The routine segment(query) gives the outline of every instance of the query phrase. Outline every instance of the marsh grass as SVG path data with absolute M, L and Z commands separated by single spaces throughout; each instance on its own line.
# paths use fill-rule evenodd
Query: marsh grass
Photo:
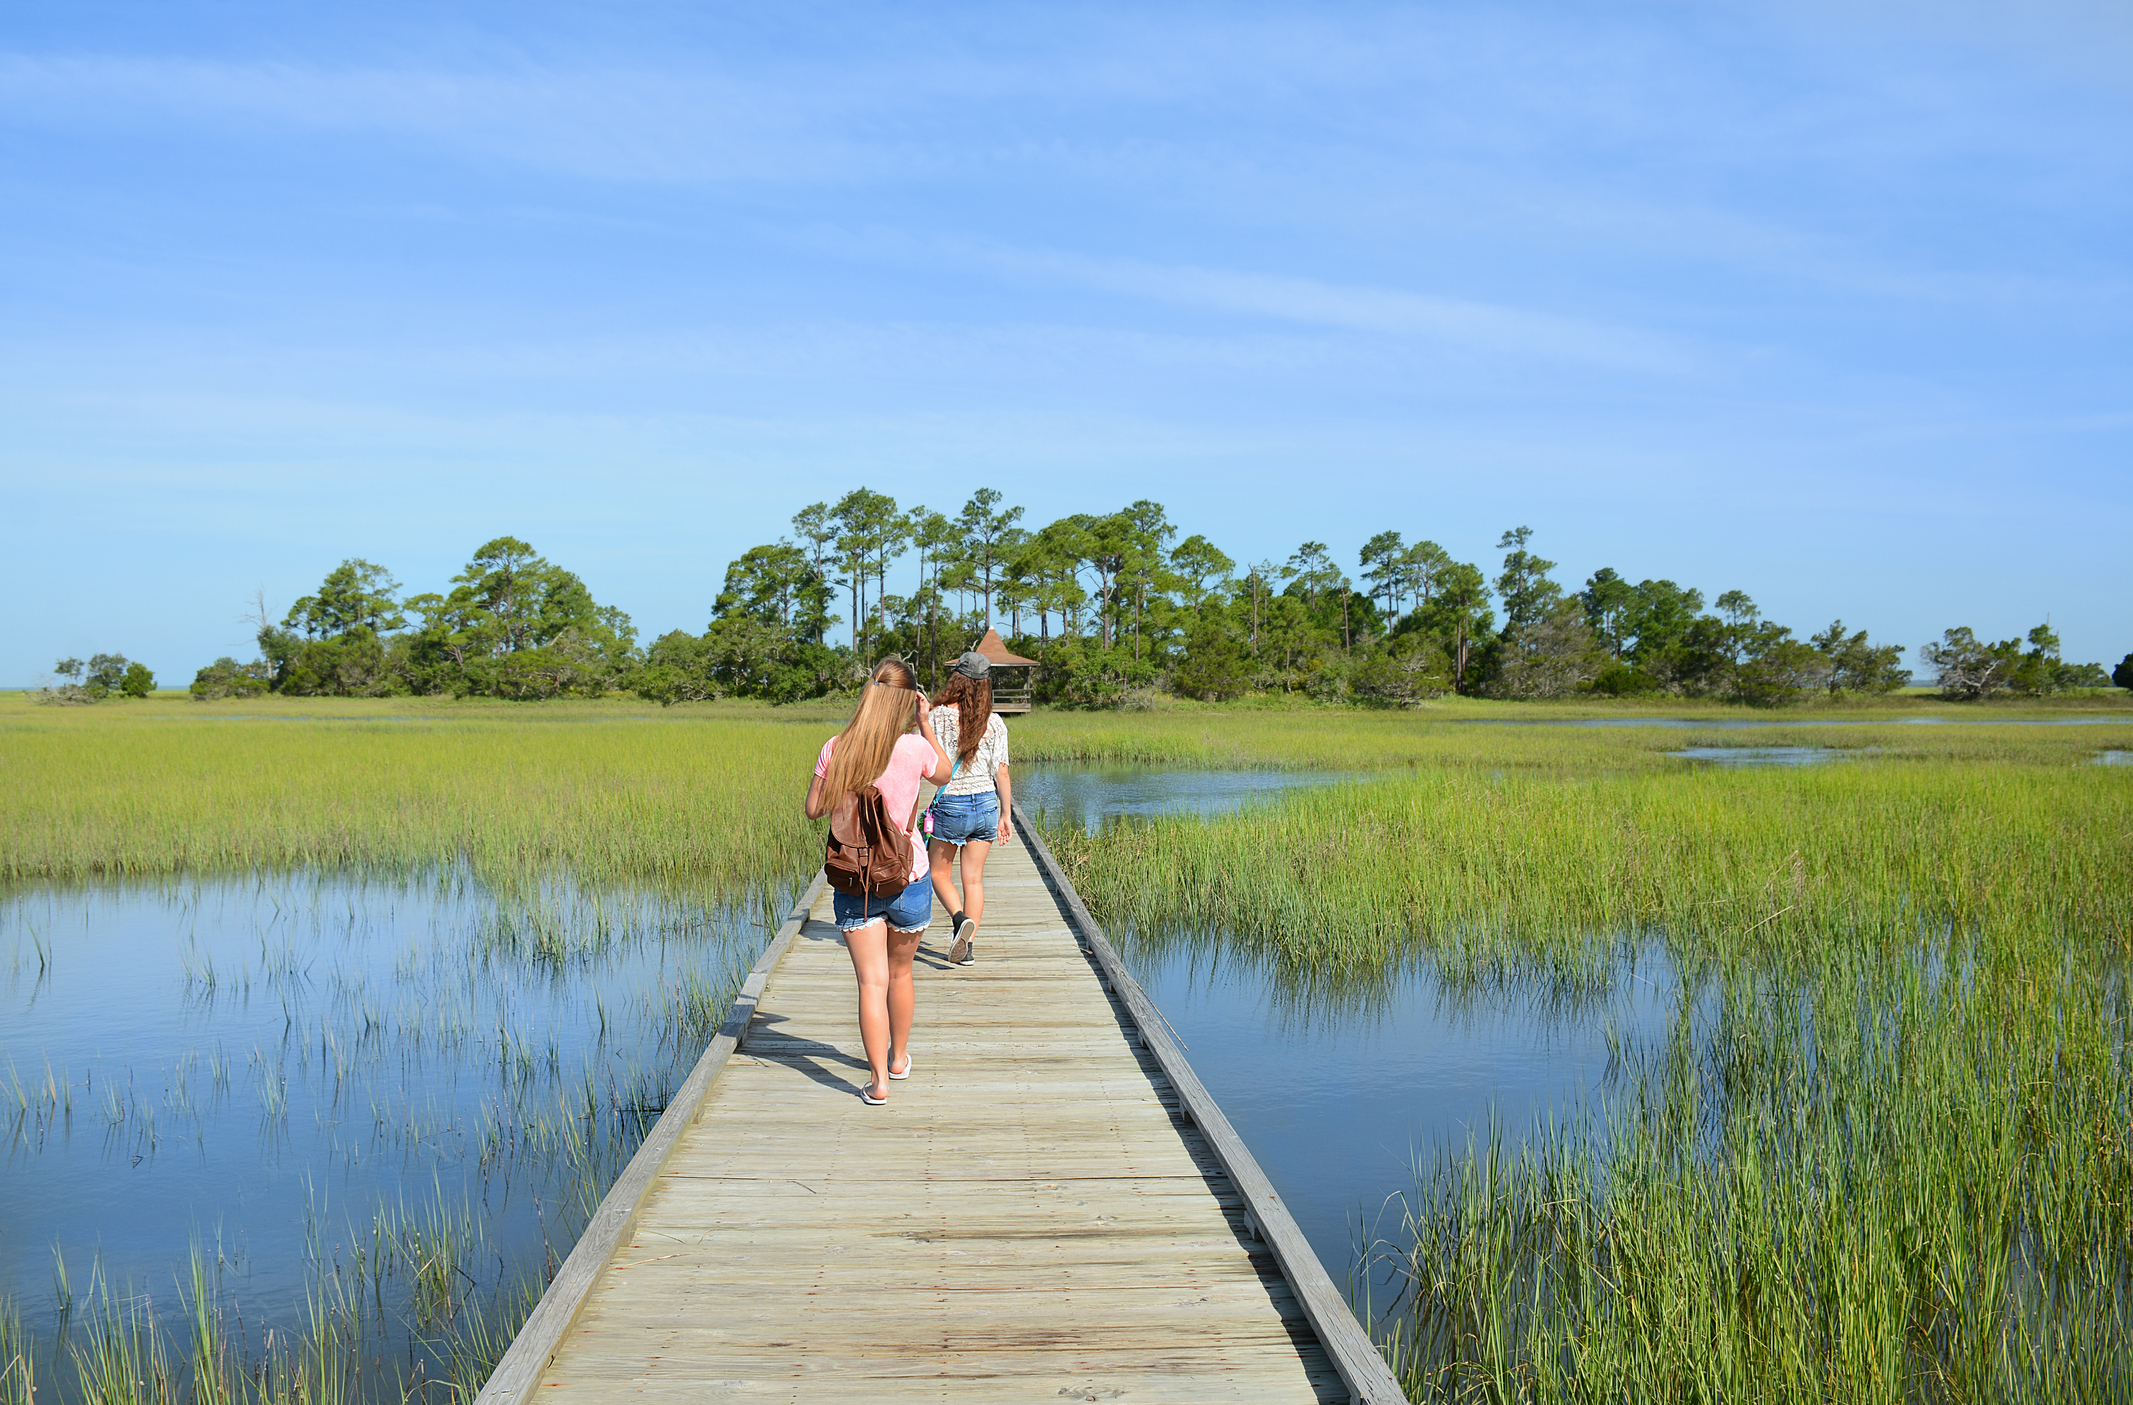
M 1010 722 L 1012 756 L 1019 762 L 1218 769 L 1253 768 L 1349 771 L 1424 766 L 1550 771 L 1682 766 L 1664 753 L 1687 746 L 1815 746 L 1877 750 L 1896 759 L 2093 758 L 2099 750 L 2133 745 L 2133 723 L 2103 721 L 2133 715 L 2133 698 L 2119 697 L 1979 709 L 1946 704 L 1876 702 L 1765 711 L 1675 701 L 1669 706 L 1492 703 L 1458 699 L 1398 712 L 1339 708 L 1272 710 L 1193 709 L 1156 713 L 1042 711 Z M 1711 722 L 1702 727 L 1575 727 L 1548 725 L 1578 720 L 1625 722 L 1642 717 Z M 2095 722 L 2075 728 L 2004 726 L 2009 720 Z M 1916 725 L 1925 716 L 1950 719 L 1945 725 Z
M 1262 951 L 1301 982 L 1338 977 L 1346 968 L 1389 969 L 1424 952 L 1455 980 L 1503 965 L 1577 980 L 1604 976 L 1629 948 L 1656 939 L 1686 971 L 1733 958 L 1811 966 L 1831 953 L 1878 949 L 1935 933 L 1977 934 L 1988 956 L 2056 968 L 2064 946 L 2123 954 L 2133 938 L 2133 786 L 2106 768 L 2047 762 L 1908 762 L 1877 755 L 1840 767 L 1719 771 L 1631 764 L 1613 775 L 1443 767 L 1398 771 L 1375 781 L 1309 788 L 1208 821 L 1182 816 L 1119 818 L 1094 835 L 1060 824 L 1046 830 L 1076 886 L 1102 916 L 1140 931 L 1221 929 L 1229 942 Z
M 0 1295 L 0 1405 L 33 1405 L 38 1390 L 34 1341 L 24 1328 L 19 1309 L 11 1298 Z
M 774 877 L 795 881 L 819 861 L 819 839 L 796 802 L 818 747 L 839 724 L 818 711 L 774 713 L 762 708 L 676 716 L 638 709 L 417 708 L 408 722 L 379 720 L 410 711 L 406 700 L 241 712 L 158 704 L 79 715 L 0 701 L 0 749 L 10 804 L 0 811 L 0 881 L 300 870 L 393 876 L 465 868 L 487 884 L 537 883 L 561 873 L 592 885 L 648 884 L 676 894 L 721 892 Z
M 1418 760 L 1371 782 L 1299 789 L 1217 818 L 1118 818 L 1095 833 L 1048 822 L 1047 833 L 1091 907 L 1135 944 L 1219 949 L 1266 967 L 1301 1005 L 1353 1003 L 1415 965 L 1468 993 L 1521 985 L 1579 998 L 1648 963 L 1669 973 L 1679 1012 L 1669 1034 L 1646 1047 L 1617 1041 L 1612 1082 L 1574 1121 L 1537 1129 L 1492 1127 L 1484 1139 L 1422 1158 L 1400 1232 L 1378 1248 L 1402 1296 L 1381 1311 L 1387 1349 L 1415 1399 L 1494 1401 L 1987 1401 L 2133 1397 L 2133 1073 L 2125 983 L 2133 931 L 2133 778 L 2088 763 L 2102 730 L 1861 728 L 1814 738 L 1878 748 L 1841 766 L 1763 770 L 1694 768 L 1654 754 L 1694 733 L 1490 731 L 1443 761 Z
M 92 1285 L 80 1326 L 67 1343 L 79 1397 L 101 1403 L 144 1400 L 177 1402 L 185 1388 L 178 1368 L 174 1366 L 167 1334 L 162 1329 L 148 1295 L 117 1291 L 108 1281 Z
M 34 1405 L 37 1399 L 94 1401 L 98 1405 L 354 1405 L 383 1398 L 464 1402 L 472 1399 L 542 1295 L 544 1277 L 521 1277 L 484 1294 L 473 1290 L 463 1268 L 470 1251 L 479 1251 L 479 1217 L 465 1211 L 381 1209 L 373 1232 L 380 1260 L 327 1267 L 314 1278 L 299 1321 L 266 1327 L 255 1334 L 224 1299 L 219 1284 L 220 1265 L 196 1245 L 184 1273 L 164 1295 L 147 1288 L 115 1285 L 96 1267 L 79 1309 L 65 1320 L 57 1339 L 41 1343 L 23 1330 L 16 1302 L 0 1297 L 0 1403 Z M 377 1354 L 374 1318 L 387 1309 L 365 1275 L 404 1275 L 429 1284 L 430 1300 L 413 1353 L 394 1361 Z
M 276 700 L 208 707 L 161 703 L 66 712 L 0 698 L 0 755 L 11 803 L 0 811 L 0 880 L 304 871 L 388 876 L 465 870 L 491 886 L 538 885 L 561 873 L 600 888 L 637 885 L 680 896 L 805 877 L 818 859 L 818 835 L 794 801 L 818 747 L 844 720 L 840 703 L 781 709 L 739 705 L 667 710 L 616 702 L 533 707 L 408 700 Z M 1766 714 L 1677 703 L 1653 715 L 1800 722 L 1747 733 L 1672 729 L 1591 730 L 1477 724 L 1585 716 L 1634 717 L 1636 707 L 1543 707 L 1450 700 L 1417 711 L 1188 709 L 1158 713 L 1037 713 L 1012 724 L 1016 760 L 1194 767 L 1362 770 L 1426 767 L 1558 773 L 1682 767 L 1663 753 L 1690 745 L 1817 745 L 1874 749 L 1891 761 L 1985 759 L 2092 761 L 2098 750 L 2133 748 L 2133 724 L 2072 729 L 1901 725 L 1911 715 L 2056 718 L 2127 710 L 2107 700 L 1985 711 L 1897 702 Z M 1804 725 L 1829 718 L 1875 724 L 1837 729 Z
M 2121 992 L 2070 981 L 2041 1001 L 1980 966 L 1951 971 L 1919 953 L 1805 990 L 1787 981 L 1724 991 L 1714 1018 L 1635 1060 L 1613 1095 L 1579 1121 L 1513 1143 L 1502 1134 L 1421 1165 L 1401 1244 L 1388 1249 L 1407 1293 L 1396 1314 L 1391 1353 L 1416 1399 L 1535 1399 L 1933 1401 L 2126 1398 L 2133 1382 L 2133 1225 L 2125 1214 L 2133 1178 L 2127 1143 L 2130 1079 Z

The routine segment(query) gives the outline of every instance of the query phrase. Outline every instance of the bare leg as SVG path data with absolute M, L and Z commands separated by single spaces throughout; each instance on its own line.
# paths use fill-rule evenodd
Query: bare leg
M 862 1039 L 872 1076 L 871 1090 L 876 1098 L 886 1098 L 892 1024 L 890 995 L 891 975 L 890 945 L 885 920 L 877 920 L 844 935 L 858 985 L 858 1017 Z M 904 962 L 906 986 L 904 1029 L 907 1037 L 910 1017 L 909 973 L 910 961 L 907 955 Z
M 951 868 L 956 855 L 956 846 L 935 838 L 929 845 L 930 878 L 935 892 L 951 916 L 957 912 L 963 911 L 962 898 L 951 878 Z
M 890 1040 L 889 1058 L 884 1070 L 909 1070 L 908 1044 L 915 1012 L 915 990 L 913 976 L 913 962 L 924 928 L 912 931 L 888 930 L 885 955 L 887 971 L 886 1009 Z
M 960 868 L 964 895 L 967 905 L 963 910 L 974 925 L 981 923 L 984 905 L 983 877 L 986 860 L 993 845 L 991 841 L 973 841 L 967 843 L 963 848 Z

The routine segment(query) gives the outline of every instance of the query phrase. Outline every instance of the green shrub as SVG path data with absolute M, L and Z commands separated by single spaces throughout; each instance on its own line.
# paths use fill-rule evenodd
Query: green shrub
M 211 701 L 234 697 L 254 697 L 266 693 L 270 686 L 269 668 L 264 662 L 240 664 L 228 655 L 197 671 L 189 690 L 194 700 Z

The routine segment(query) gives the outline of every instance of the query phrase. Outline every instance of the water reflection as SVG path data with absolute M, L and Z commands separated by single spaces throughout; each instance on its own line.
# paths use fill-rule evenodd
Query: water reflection
M 1144 936 L 1113 933 L 1125 961 L 1171 1023 L 1198 1074 L 1248 1145 L 1337 1283 L 1354 1279 L 1374 1242 L 1398 1238 L 1401 1195 L 1413 1190 L 1416 1159 L 1487 1136 L 1492 1124 L 1514 1129 L 1578 1117 L 1605 1083 L 1618 1049 L 1660 1043 L 1679 1012 L 1679 984 L 1662 956 L 1622 953 L 1602 981 L 1450 979 L 1422 960 L 1346 987 L 1299 991 L 1286 976 L 1224 947 L 1216 937 Z M 1381 1309 L 1391 1307 L 1390 1280 L 1374 1282 L 1369 1299 Z
M 1665 753 L 1669 756 L 1729 767 L 1807 766 L 1853 754 L 1841 749 L 1801 746 L 1778 746 L 1774 747 L 1694 747 Z
M 78 1289 L 91 1273 L 170 1312 L 197 1244 L 251 1330 L 296 1328 L 322 1272 L 383 1273 L 379 1305 L 357 1350 L 386 1369 L 366 1376 L 372 1392 L 398 1396 L 395 1374 L 435 1365 L 433 1347 L 452 1322 L 566 1252 L 590 1208 L 692 1064 L 763 939 L 762 900 L 714 910 L 652 896 L 581 891 L 562 884 L 501 896 L 461 878 L 397 883 L 283 878 L 20 891 L 0 902 L 0 1136 L 7 1182 L 0 1219 L 0 1288 L 48 1345 L 59 1318 L 54 1265 L 64 1263 Z M 383 1252 L 448 1223 L 455 1255 L 444 1301 L 423 1302 Z
M 1356 778 L 1352 773 L 1259 770 L 1253 771 L 1161 770 L 1126 767 L 1085 767 L 1067 764 L 1016 765 L 1012 771 L 1015 799 L 1034 814 L 1040 810 L 1053 820 L 1063 819 L 1092 832 L 1113 815 L 1211 814 L 1232 810 L 1294 788 L 1322 786 Z
M 2133 751 L 2119 750 L 2105 750 L 2097 758 L 2098 764 L 2109 765 L 2133 765 Z

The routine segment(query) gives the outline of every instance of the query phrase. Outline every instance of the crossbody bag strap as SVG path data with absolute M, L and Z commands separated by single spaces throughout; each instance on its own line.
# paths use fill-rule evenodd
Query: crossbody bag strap
M 946 792 L 946 785 L 952 784 L 960 767 L 959 755 L 952 764 L 950 780 L 936 790 L 935 796 L 926 805 L 926 809 L 929 813 L 933 806 Z M 918 815 L 918 804 L 914 801 L 913 825 L 917 825 Z
M 960 767 L 960 755 L 952 763 L 950 780 L 937 789 L 935 796 L 925 806 L 925 812 L 930 816 L 933 806 L 945 792 L 947 784 L 952 784 Z M 919 801 L 915 796 L 910 831 L 915 837 L 918 832 L 920 809 Z M 937 732 L 935 738 L 937 744 L 938 738 Z

